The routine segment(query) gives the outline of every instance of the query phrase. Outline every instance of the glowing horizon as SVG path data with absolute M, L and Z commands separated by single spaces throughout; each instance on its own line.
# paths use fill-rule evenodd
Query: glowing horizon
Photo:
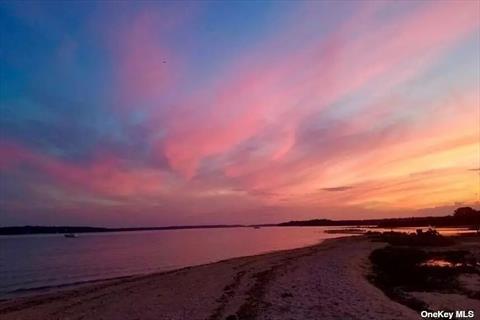
M 258 223 L 315 218 L 347 219 L 451 213 L 456 205 L 480 206 L 480 1 L 367 2 L 211 2 L 65 3 L 3 2 L 0 6 L 1 45 L 0 58 L 0 225 L 41 224 L 79 224 L 115 226 L 220 223 Z

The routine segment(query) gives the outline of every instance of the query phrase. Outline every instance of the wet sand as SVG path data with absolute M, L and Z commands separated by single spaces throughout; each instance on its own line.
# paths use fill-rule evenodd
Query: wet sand
M 240 319 L 412 319 L 420 319 L 416 312 L 389 299 L 365 278 L 370 269 L 368 256 L 371 251 L 386 244 L 371 242 L 364 235 L 327 240 L 315 246 L 248 257 L 236 258 L 215 263 L 162 273 L 101 282 L 63 291 L 26 298 L 18 298 L 0 302 L 0 318 L 6 320 L 33 319 L 37 320 L 74 319 L 135 320 L 164 320 L 225 319 L 234 313 Z

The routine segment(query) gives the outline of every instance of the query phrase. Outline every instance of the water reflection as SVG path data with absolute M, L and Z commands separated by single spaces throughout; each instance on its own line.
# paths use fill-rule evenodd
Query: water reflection
M 454 263 L 447 260 L 441 259 L 430 259 L 420 264 L 420 266 L 433 267 L 459 267 L 463 265 L 462 263 Z
M 0 297 L 19 290 L 87 281 L 137 274 L 141 274 L 174 269 L 187 266 L 202 264 L 234 257 L 252 255 L 271 251 L 295 248 L 314 244 L 326 238 L 333 238 L 339 235 L 325 233 L 323 227 L 292 227 L 286 228 L 264 227 L 260 229 L 249 228 L 203 229 L 83 234 L 79 234 L 77 238 L 66 238 L 62 235 L 47 235 L 0 237 Z
M 459 262 L 455 262 L 440 258 L 435 258 L 437 259 L 430 259 L 420 264 L 420 266 L 429 267 L 436 267 L 455 268 L 464 267 L 471 268 L 480 267 L 480 262 L 472 261 Z

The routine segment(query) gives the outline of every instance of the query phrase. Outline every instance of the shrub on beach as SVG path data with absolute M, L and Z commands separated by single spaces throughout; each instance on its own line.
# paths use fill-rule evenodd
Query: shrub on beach
M 420 229 L 415 233 L 389 232 L 378 233 L 376 234 L 371 234 L 376 241 L 386 242 L 392 245 L 401 246 L 443 246 L 447 246 L 452 245 L 456 242 L 451 238 L 440 235 L 436 230 L 430 229 L 424 232 Z
M 432 251 L 423 250 L 413 246 L 390 246 L 374 250 L 369 257 L 372 264 L 372 273 L 369 278 L 371 282 L 384 291 L 387 296 L 394 300 L 410 307 L 415 310 L 425 310 L 426 306 L 423 302 L 408 294 L 412 291 L 428 291 L 466 294 L 472 298 L 476 297 L 475 293 L 464 289 L 459 285 L 458 276 L 465 273 L 480 274 L 476 257 L 466 250 L 450 250 L 444 251 L 436 249 Z

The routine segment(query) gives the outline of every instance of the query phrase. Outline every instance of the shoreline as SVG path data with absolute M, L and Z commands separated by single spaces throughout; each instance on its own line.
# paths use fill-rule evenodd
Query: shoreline
M 240 319 L 336 319 L 340 316 L 359 319 L 380 318 L 388 314 L 390 319 L 418 319 L 414 311 L 389 299 L 377 288 L 368 282 L 365 276 L 368 269 L 368 253 L 385 244 L 373 243 L 364 236 L 345 236 L 339 238 L 323 240 L 321 243 L 300 248 L 277 251 L 250 256 L 234 258 L 162 272 L 104 281 L 35 296 L 14 298 L 0 301 L 0 316 L 5 319 L 122 319 L 199 319 L 220 320 L 234 314 Z
M 251 255 L 234 257 L 196 264 L 181 266 L 177 266 L 170 268 L 158 268 L 158 270 L 147 270 L 143 272 L 131 273 L 124 273 L 109 277 L 87 277 L 83 279 L 79 279 L 75 281 L 52 284 L 47 284 L 34 287 L 19 287 L 11 291 L 5 291 L 0 294 L 0 302 L 18 298 L 33 297 L 43 294 L 67 290 L 91 284 L 130 278 L 135 277 L 162 273 L 179 270 L 186 268 L 219 262 L 232 259 L 254 256 L 271 253 L 291 250 L 318 245 L 330 239 L 321 239 L 318 243 L 310 244 L 292 249 L 275 249 Z M 325 233 L 332 234 L 340 234 L 334 239 L 365 234 L 364 228 L 359 228 L 357 233 L 357 228 L 339 229 L 331 229 L 325 230 Z M 445 236 L 453 236 L 470 235 L 477 234 L 473 231 L 462 230 L 459 234 L 457 228 L 446 228 L 446 230 L 453 230 L 455 233 L 446 232 Z M 6 237 L 39 236 L 56 236 L 51 234 L 33 234 L 31 235 L 24 235 L 8 236 Z M 398 228 L 393 230 L 402 232 L 404 228 Z M 376 227 L 367 231 L 376 231 Z M 88 234 L 96 234 L 94 233 L 85 233 Z M 309 228 L 308 226 L 301 228 Z M 387 231 L 382 229 L 380 231 Z
M 385 242 L 379 242 L 377 238 L 365 235 L 345 235 L 337 238 L 325 239 L 319 243 L 299 248 L 282 250 L 241 257 L 236 257 L 208 263 L 152 273 L 100 280 L 33 296 L 12 298 L 0 301 L 0 318 L 7 320 L 56 320 L 67 319 L 140 320 L 251 320 L 258 319 L 262 320 L 289 319 L 297 320 L 372 319 L 420 319 L 419 311 L 406 306 L 372 283 L 373 267 L 370 254 L 389 245 Z M 422 301 L 432 310 L 449 310 L 453 305 L 460 310 L 475 310 L 475 314 L 480 314 L 480 301 L 457 294 L 417 290 L 408 293 L 413 297 Z M 469 250 L 476 258 L 480 257 L 479 237 L 475 236 L 458 236 L 458 243 L 445 247 L 417 247 L 426 250 Z M 458 278 L 471 290 L 480 290 L 480 277 L 473 274 Z
M 127 280 L 133 278 L 139 278 L 160 275 L 197 267 L 201 267 L 223 262 L 227 262 L 231 260 L 258 257 L 275 253 L 280 253 L 312 247 L 320 245 L 327 241 L 356 236 L 356 234 L 338 236 L 337 238 L 323 239 L 317 243 L 291 249 L 273 250 L 261 253 L 218 260 L 210 262 L 159 271 L 133 274 L 108 278 L 103 278 L 80 281 L 55 285 L 45 286 L 30 288 L 20 288 L 10 292 L 5 293 L 4 297 L 0 297 L 0 303 L 16 299 L 35 298 L 47 294 L 54 294 L 63 292 L 67 290 L 71 290 L 90 285 L 101 283 L 107 283 L 122 280 Z M 27 294 L 20 294 L 24 292 Z

